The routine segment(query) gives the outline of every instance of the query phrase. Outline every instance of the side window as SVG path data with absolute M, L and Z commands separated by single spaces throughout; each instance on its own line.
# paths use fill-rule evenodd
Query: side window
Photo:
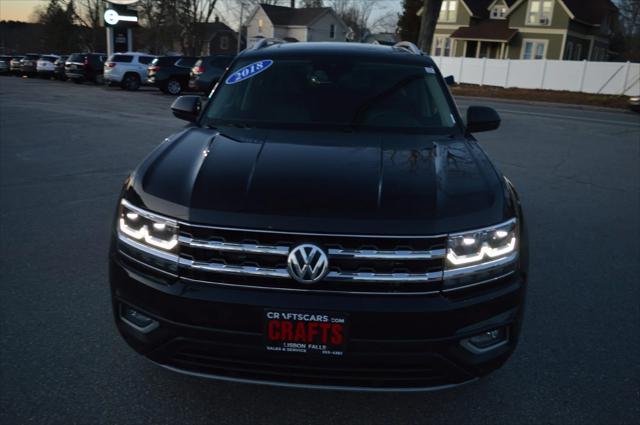
M 153 61 L 154 57 L 146 56 L 139 56 L 138 60 L 139 62 L 139 63 L 147 65 L 151 63 Z

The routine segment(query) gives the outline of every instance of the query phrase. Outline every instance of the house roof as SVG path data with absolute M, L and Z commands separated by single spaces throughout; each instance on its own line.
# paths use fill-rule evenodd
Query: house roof
M 451 34 L 451 38 L 479 40 L 490 40 L 504 42 L 510 41 L 518 32 L 518 30 L 509 28 L 507 20 L 491 20 L 487 19 L 475 23 L 468 27 L 461 27 Z
M 463 0 L 467 7 L 472 12 L 473 16 L 480 17 L 488 17 L 489 13 L 488 9 L 489 5 L 495 0 Z
M 306 26 L 310 24 L 320 16 L 330 10 L 331 8 L 322 7 L 322 8 L 294 8 L 279 6 L 264 4 L 260 4 L 260 5 L 271 21 L 273 25 L 296 26 Z
M 618 11 L 617 7 L 609 0 L 562 0 L 567 7 L 573 14 L 577 20 L 590 24 L 595 25 L 601 24 L 604 17 L 611 11 Z

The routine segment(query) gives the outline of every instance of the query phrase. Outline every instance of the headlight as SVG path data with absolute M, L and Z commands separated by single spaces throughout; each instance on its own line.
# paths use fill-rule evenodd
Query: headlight
M 176 221 L 143 210 L 134 206 L 127 201 L 123 199 L 120 205 L 118 228 L 119 232 L 129 238 L 144 244 L 150 247 L 159 249 L 165 251 L 174 251 L 178 244 L 178 226 Z
M 502 224 L 482 229 L 449 235 L 447 246 L 446 265 L 445 271 L 451 271 L 449 275 L 459 275 L 458 271 L 467 271 L 472 272 L 478 269 L 484 269 L 494 265 L 499 266 L 512 261 L 517 257 L 518 240 L 517 225 L 517 220 L 514 218 Z

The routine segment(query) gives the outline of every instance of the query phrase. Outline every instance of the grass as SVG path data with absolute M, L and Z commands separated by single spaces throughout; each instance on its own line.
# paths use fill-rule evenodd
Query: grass
M 460 84 L 451 87 L 452 93 L 457 96 L 484 97 L 518 100 L 547 102 L 617 108 L 628 109 L 628 96 L 593 94 L 564 91 L 558 91 L 497 87 L 466 84 Z

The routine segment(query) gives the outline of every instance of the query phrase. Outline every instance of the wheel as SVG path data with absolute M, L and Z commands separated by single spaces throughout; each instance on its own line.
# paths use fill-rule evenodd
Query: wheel
M 122 88 L 126 90 L 133 91 L 137 90 L 140 86 L 140 79 L 138 75 L 137 74 L 133 74 L 129 73 L 131 74 L 126 74 L 123 79 L 121 85 Z
M 72 79 L 75 84 L 81 84 L 83 83 L 83 79 L 79 78 L 74 78 Z
M 171 79 L 166 83 L 165 87 L 167 93 L 173 95 L 179 95 L 182 90 L 182 86 L 180 82 L 175 79 Z

